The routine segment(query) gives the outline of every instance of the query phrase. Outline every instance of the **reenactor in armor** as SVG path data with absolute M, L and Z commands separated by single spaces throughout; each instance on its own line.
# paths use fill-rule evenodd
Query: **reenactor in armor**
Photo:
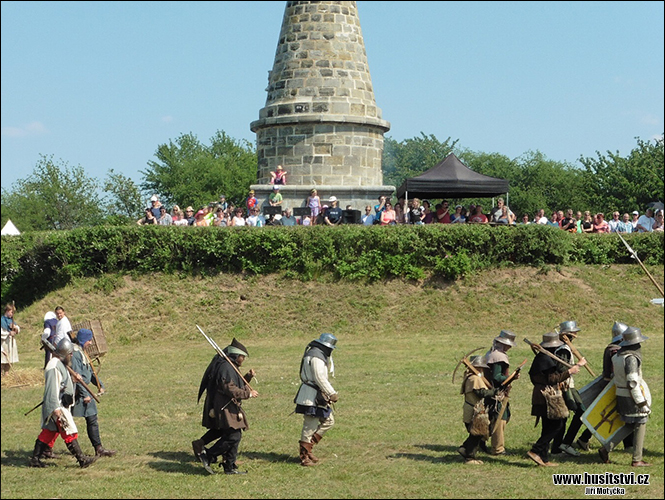
M 509 377 L 509 361 L 507 352 L 510 348 L 515 346 L 515 341 L 516 335 L 512 332 L 503 329 L 498 336 L 494 338 L 492 348 L 486 353 L 485 357 L 488 367 L 489 374 L 488 378 L 491 383 L 493 388 L 499 389 L 504 381 Z M 500 413 L 503 402 L 496 399 L 492 407 L 492 415 L 491 415 L 494 427 L 494 431 L 491 436 L 491 445 L 490 454 L 495 455 L 501 455 L 505 454 L 505 427 L 510 418 L 510 403 L 506 401 L 506 407 L 500 421 L 494 426 L 494 421 Z M 519 373 L 516 374 L 515 379 L 519 378 Z
M 476 458 L 476 453 L 481 443 L 489 437 L 490 429 L 490 423 L 486 402 L 497 393 L 497 389 L 489 386 L 485 381 L 489 369 L 484 356 L 471 356 L 469 360 L 472 366 L 476 368 L 479 374 L 470 369 L 466 370 L 460 393 L 464 395 L 463 412 L 463 422 L 469 434 L 467 438 L 458 449 L 458 453 L 464 458 L 466 465 L 479 465 L 484 463 Z
M 332 404 L 338 401 L 338 394 L 328 380 L 329 371 L 334 377 L 334 366 L 332 358 L 332 351 L 336 348 L 337 338 L 329 333 L 322 333 L 318 339 L 314 340 L 308 344 L 301 361 L 300 370 L 301 385 L 294 399 L 296 406 L 295 413 L 303 414 L 303 423 L 299 445 L 299 454 L 302 466 L 312 466 L 318 463 L 319 459 L 312 454 L 312 449 L 334 425 L 334 418 Z
M 623 332 L 629 327 L 626 324 L 615 321 L 612 328 L 612 338 L 610 343 L 606 347 L 603 354 L 602 377 L 604 384 L 600 386 L 598 390 L 601 391 L 613 379 L 613 372 L 612 357 L 621 349 L 619 345 L 623 339 Z M 578 448 L 589 452 L 590 448 L 589 442 L 593 434 L 589 429 L 585 429 L 577 441 Z M 632 433 L 623 439 L 624 450 L 633 447 Z
M 568 412 L 562 396 L 557 403 L 559 413 L 565 413 L 566 418 L 553 414 L 548 407 L 548 403 L 546 394 L 558 391 L 561 383 L 567 380 L 570 376 L 579 372 L 580 368 L 586 364 L 586 360 L 582 359 L 570 368 L 561 371 L 561 363 L 544 353 L 545 350 L 553 355 L 555 349 L 563 345 L 558 333 L 550 332 L 543 335 L 540 345 L 544 350 L 537 353 L 528 372 L 533 386 L 531 415 L 542 421 L 541 434 L 539 438 L 527 453 L 527 457 L 541 466 L 556 466 L 557 464 L 549 461 L 549 449 L 551 441 L 565 428 Z
M 571 375 L 563 384 L 562 388 L 565 402 L 568 408 L 573 415 L 568 426 L 568 430 L 564 427 L 554 439 L 552 443 L 551 454 L 557 454 L 563 452 L 571 456 L 577 457 L 580 456 L 580 452 L 572 447 L 576 436 L 582 425 L 581 417 L 586 409 L 578 390 L 576 389 L 574 380 Z M 575 321 L 565 321 L 559 324 L 559 336 L 563 344 L 555 349 L 554 354 L 571 365 L 575 363 L 575 359 L 572 350 L 565 341 L 572 343 L 577 337 L 580 329 Z M 559 365 L 560 370 L 565 371 L 566 367 Z
M 620 349 L 612 359 L 614 371 L 614 380 L 616 385 L 617 407 L 622 420 L 633 430 L 633 443 L 632 466 L 637 467 L 650 466 L 651 464 L 643 461 L 643 448 L 648 417 L 651 412 L 651 395 L 647 384 L 642 377 L 642 360 L 641 343 L 649 339 L 641 334 L 641 329 L 634 327 L 628 327 L 623 333 L 623 339 L 620 344 Z M 613 447 L 610 441 L 610 450 L 603 447 L 598 451 L 603 462 L 609 463 L 609 453 Z
M 96 456 L 88 456 L 83 453 L 78 442 L 78 431 L 70 410 L 74 402 L 74 385 L 67 367 L 71 365 L 73 350 L 73 345 L 69 338 L 63 338 L 58 344 L 52 357 L 49 361 L 44 372 L 45 384 L 42 408 L 42 430 L 35 443 L 34 451 L 29 463 L 30 467 L 46 467 L 40 458 L 44 451 L 52 448 L 59 434 L 63 438 L 69 451 L 75 456 L 81 468 L 88 467 L 96 460 Z M 76 376 L 78 383 L 82 380 L 80 376 Z

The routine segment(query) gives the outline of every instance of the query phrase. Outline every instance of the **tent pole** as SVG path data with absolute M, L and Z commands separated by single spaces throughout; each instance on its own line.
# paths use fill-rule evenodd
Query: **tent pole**
M 409 224 L 409 218 L 408 199 L 408 190 L 405 190 L 405 207 L 403 207 L 404 219 L 405 224 Z

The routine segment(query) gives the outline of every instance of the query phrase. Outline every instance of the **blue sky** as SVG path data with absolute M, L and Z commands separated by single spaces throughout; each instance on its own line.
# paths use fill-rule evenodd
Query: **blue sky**
M 576 165 L 580 156 L 591 157 L 611 151 L 626 155 L 636 146 L 636 137 L 647 141 L 661 136 L 664 129 L 664 2 L 361 2 L 357 3 L 376 100 L 392 129 L 385 135 L 399 141 L 424 134 L 459 140 L 458 146 L 488 153 L 497 152 L 512 158 L 539 149 L 547 158 Z M 191 131 L 206 145 L 217 130 L 254 143 L 256 135 L 248 129 L 265 103 L 268 72 L 272 67 L 286 2 L 1 2 L 1 185 L 6 189 L 32 173 L 41 153 L 85 170 L 102 181 L 111 169 L 139 182 L 158 146 Z

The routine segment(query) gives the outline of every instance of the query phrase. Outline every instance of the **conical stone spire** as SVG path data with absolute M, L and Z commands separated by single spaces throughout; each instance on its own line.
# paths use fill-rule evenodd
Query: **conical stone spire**
M 323 204 L 331 194 L 339 198 L 341 207 L 351 204 L 357 209 L 375 203 L 379 194 L 392 194 L 393 186 L 384 186 L 381 168 L 384 135 L 390 128 L 390 124 L 382 119 L 381 109 L 376 105 L 356 3 L 352 1 L 289 1 L 286 6 L 273 67 L 269 74 L 266 105 L 259 111 L 259 119 L 249 126 L 257 135 L 258 183 L 252 187 L 258 196 L 270 194 L 270 174 L 279 164 L 288 172 L 287 183 L 281 190 L 286 205 L 293 207 L 303 206 L 311 188 L 316 186 Z

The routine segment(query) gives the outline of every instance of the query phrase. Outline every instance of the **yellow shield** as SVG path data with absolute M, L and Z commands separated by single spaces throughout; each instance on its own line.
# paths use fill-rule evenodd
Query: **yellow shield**
M 616 389 L 613 379 L 607 385 L 589 406 L 582 416 L 582 421 L 586 426 L 603 445 L 609 442 L 617 443 L 627 436 L 631 431 L 625 427 L 625 424 L 620 415 L 617 408 Z

